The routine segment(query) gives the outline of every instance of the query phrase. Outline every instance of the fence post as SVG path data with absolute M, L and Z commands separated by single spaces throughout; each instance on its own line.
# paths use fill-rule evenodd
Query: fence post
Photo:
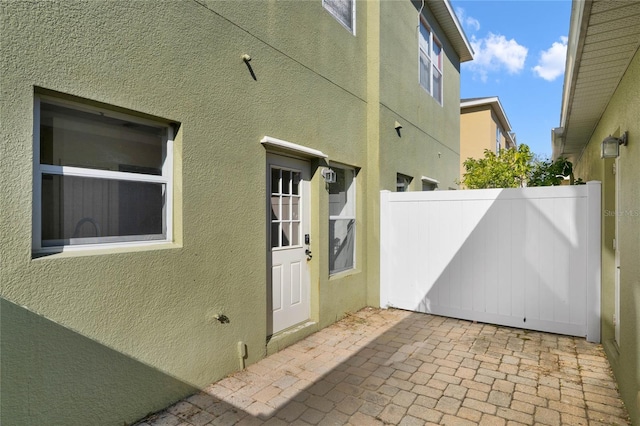
M 587 341 L 599 343 L 601 338 L 601 312 L 600 308 L 601 304 L 601 252 L 602 248 L 601 237 L 601 220 L 602 216 L 601 203 L 601 182 L 597 181 L 588 181 L 587 186 L 587 269 L 586 273 L 587 283 Z
M 380 193 L 380 274 L 380 307 L 386 309 L 389 302 L 388 294 L 390 283 L 389 279 L 391 271 L 389 271 L 390 267 L 386 253 L 386 249 L 389 243 L 389 235 L 391 224 L 389 208 L 389 199 L 390 191 L 386 190 L 382 190 Z

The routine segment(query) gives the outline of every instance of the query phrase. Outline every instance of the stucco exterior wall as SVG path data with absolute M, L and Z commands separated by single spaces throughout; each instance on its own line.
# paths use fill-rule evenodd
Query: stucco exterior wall
M 2 145 L 2 298 L 2 368 L 3 372 L 2 421 L 7 424 L 119 424 L 131 422 L 241 367 L 236 348 L 239 341 L 247 343 L 249 365 L 266 353 L 266 153 L 259 141 L 265 134 L 324 151 L 335 161 L 359 167 L 366 165 L 366 120 L 365 37 L 354 37 L 316 2 L 231 2 L 154 2 L 87 2 L 2 2 L 2 90 L 1 121 L 5 130 Z M 37 87 L 180 123 L 175 150 L 175 242 L 160 247 L 74 253 L 33 258 L 31 253 L 33 122 L 33 99 Z M 312 162 L 312 319 L 321 327 L 366 304 L 365 232 L 357 232 L 357 268 L 339 277 L 328 278 L 328 193 Z M 366 229 L 365 194 L 366 168 L 358 174 L 358 230 Z M 360 2 L 357 11 L 357 31 L 366 31 L 366 2 Z M 250 54 L 255 81 L 240 57 Z M 220 324 L 212 317 L 221 312 L 230 318 L 229 324 Z
M 460 116 L 460 174 L 459 178 L 461 181 L 465 171 L 463 163 L 469 158 L 483 158 L 485 149 L 495 152 L 496 148 L 496 137 L 497 125 L 492 112 L 491 107 L 487 105 L 478 107 L 468 108 L 461 112 Z
M 381 27 L 385 29 L 380 44 L 380 79 L 382 83 L 380 90 L 380 189 L 395 191 L 397 172 L 413 177 L 410 187 L 411 191 L 422 190 L 421 176 L 427 176 L 440 181 L 440 189 L 457 188 L 456 180 L 459 157 L 460 120 L 459 107 L 460 92 L 459 59 L 427 5 L 423 8 L 422 13 L 443 47 L 443 104 L 441 105 L 419 84 L 418 19 L 419 2 L 393 2 L 385 1 L 380 4 Z M 395 120 L 403 126 L 399 136 L 394 127 Z
M 460 96 L 460 60 L 427 6 L 421 11 L 443 46 L 443 106 L 420 86 L 418 74 L 418 13 L 421 3 L 415 2 L 380 1 L 368 3 L 367 37 L 368 73 L 367 81 L 368 117 L 368 169 L 380 171 L 367 175 L 368 195 L 366 202 L 369 224 L 367 231 L 367 269 L 368 273 L 367 304 L 377 306 L 380 302 L 379 261 L 379 190 L 395 191 L 397 172 L 413 177 L 409 190 L 422 191 L 422 175 L 440 181 L 439 189 L 457 189 L 460 128 L 459 102 Z M 395 128 L 396 120 L 402 126 L 399 135 Z
M 130 2 L 0 2 L 2 29 L 0 119 L 4 128 L 0 159 L 0 171 L 4 186 L 0 193 L 1 271 L 2 422 L 8 424 L 124 424 L 159 409 L 240 368 L 238 341 L 247 344 L 247 365 L 301 337 L 295 333 L 267 342 L 267 227 L 266 196 L 267 152 L 259 141 L 266 135 L 323 151 L 332 163 L 356 168 L 356 267 L 329 277 L 329 194 L 319 171 L 328 164 L 323 160 L 311 159 L 311 324 L 304 333 L 326 326 L 348 312 L 379 303 L 379 190 L 395 188 L 396 172 L 414 175 L 412 190 L 418 190 L 422 174 L 442 181 L 441 188 L 455 187 L 459 160 L 459 60 L 426 7 L 427 18 L 444 46 L 444 107 L 422 90 L 418 84 L 417 2 L 356 2 L 356 35 L 350 33 L 322 7 L 322 2 L 150 1 Z M 161 245 L 84 251 L 41 256 L 32 254 L 34 93 L 46 93 L 177 123 L 174 150 L 174 241 Z M 225 314 L 231 322 L 222 325 L 213 318 L 217 314 Z M 394 130 L 395 119 L 404 125 L 400 138 Z M 241 55 L 251 55 L 250 70 Z
M 640 326 L 640 264 L 637 257 L 640 252 L 640 190 L 638 184 L 640 180 L 640 120 L 640 54 L 636 53 L 584 151 L 576 162 L 574 175 L 585 180 L 601 180 L 603 184 L 602 301 L 602 341 L 618 383 L 620 392 L 628 410 L 633 424 L 640 424 Z M 629 145 L 621 148 L 617 171 L 620 183 L 616 191 L 615 176 L 612 171 L 614 160 L 601 160 L 600 155 L 601 140 L 610 135 L 619 136 L 625 131 L 629 132 Z M 615 344 L 613 320 L 615 303 L 614 285 L 615 281 L 615 256 L 613 248 L 616 214 L 619 221 L 618 243 L 620 254 L 620 345 Z M 616 193 L 619 200 L 619 208 L 616 210 Z

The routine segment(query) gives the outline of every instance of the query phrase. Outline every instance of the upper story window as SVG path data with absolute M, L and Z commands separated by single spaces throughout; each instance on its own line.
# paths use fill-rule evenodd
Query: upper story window
M 58 251 L 68 246 L 116 244 L 147 241 L 172 241 L 172 128 L 166 124 L 64 100 L 42 96 L 35 98 L 33 251 Z
M 501 145 L 501 132 L 499 127 L 497 127 L 496 130 L 496 154 L 499 155 L 500 155 Z
M 355 0 L 322 0 L 323 7 L 328 11 L 346 28 L 353 34 L 355 35 Z
M 439 182 L 435 179 L 424 176 L 422 178 L 422 191 L 434 191 L 438 189 L 438 186 Z
M 329 270 L 331 274 L 351 269 L 355 267 L 355 240 L 356 220 L 355 197 L 355 169 L 341 168 L 331 166 L 336 174 L 336 182 L 329 185 Z
M 408 192 L 410 189 L 410 185 L 413 179 L 413 177 L 409 176 L 399 173 L 397 173 L 396 188 L 396 192 Z
M 419 78 L 420 84 L 436 101 L 442 105 L 443 101 L 443 55 L 442 46 L 433 33 L 422 19 L 420 23 L 419 46 Z

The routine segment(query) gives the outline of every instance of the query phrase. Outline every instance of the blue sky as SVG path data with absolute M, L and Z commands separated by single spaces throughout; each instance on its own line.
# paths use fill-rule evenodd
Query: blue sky
M 461 98 L 498 96 L 519 142 L 529 145 L 534 153 L 549 156 L 551 152 L 550 137 L 551 128 L 559 126 L 567 38 L 572 3 L 568 0 L 506 0 L 498 1 L 476 0 L 451 0 L 452 5 L 475 52 L 474 60 L 461 65 Z

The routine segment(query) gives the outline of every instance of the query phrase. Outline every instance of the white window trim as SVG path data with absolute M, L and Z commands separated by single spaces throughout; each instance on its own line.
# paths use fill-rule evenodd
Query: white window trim
M 337 275 L 343 273 L 355 270 L 357 267 L 357 248 L 358 250 L 357 237 L 358 230 L 357 223 L 357 190 L 356 192 L 357 183 L 356 168 L 332 162 L 328 165 L 332 168 L 336 168 L 351 171 L 353 175 L 351 197 L 353 201 L 353 215 L 329 215 L 329 221 L 334 220 L 353 220 L 356 227 L 354 234 L 353 266 L 351 268 L 343 269 L 336 271 L 329 271 L 329 276 L 332 277 Z M 349 192 L 346 197 L 349 197 Z
M 344 22 L 340 16 L 336 15 L 333 11 L 333 9 L 326 6 L 326 1 L 322 0 L 322 5 L 324 9 L 328 12 L 345 28 L 352 34 L 355 36 L 356 34 L 356 0 L 352 0 L 352 11 L 351 28 Z
M 422 176 L 421 179 L 424 182 L 430 183 L 431 184 L 438 185 L 440 182 L 437 180 L 436 179 L 425 176 Z
M 420 20 L 420 26 L 423 26 L 429 34 L 428 46 L 429 52 L 425 52 L 420 44 L 420 28 L 418 28 L 418 84 L 428 93 L 442 106 L 444 102 L 444 74 L 442 64 L 438 64 L 434 63 L 433 48 L 434 43 L 440 46 L 441 52 L 440 54 L 443 58 L 444 51 L 442 43 L 439 40 L 434 34 L 432 28 L 427 23 L 425 19 L 421 15 Z M 428 73 L 429 79 L 429 88 L 425 88 L 421 83 L 420 78 L 421 71 L 420 64 L 420 56 L 423 54 L 428 57 L 429 61 Z M 440 95 L 441 99 L 437 99 L 434 95 L 434 81 L 433 70 L 434 66 L 440 72 L 441 80 L 441 86 Z
M 438 186 L 440 182 L 436 179 L 425 176 L 421 176 L 422 186 L 422 190 L 425 191 L 425 184 L 429 185 L 433 188 L 428 191 L 433 191 L 438 190 Z
M 51 96 L 35 94 L 34 98 L 33 151 L 32 250 L 35 253 L 53 253 L 103 249 L 158 244 L 165 244 L 173 241 L 173 128 L 167 123 L 140 118 L 133 115 L 119 113 L 108 109 L 85 106 L 78 102 L 68 101 Z M 61 240 L 63 245 L 42 246 L 42 178 L 42 174 L 108 179 L 165 184 L 165 197 L 164 213 L 166 234 L 165 238 L 157 239 L 152 236 L 138 235 L 134 236 L 100 237 L 101 242 L 93 243 L 94 238 L 84 238 L 85 244 L 64 245 L 71 241 Z M 98 112 L 108 116 L 142 124 L 167 127 L 167 140 L 163 147 L 165 160 L 163 164 L 161 176 L 103 170 L 77 167 L 40 164 L 40 101 L 45 99 L 47 103 L 65 106 L 81 111 Z M 136 241 L 125 241 L 133 237 Z

